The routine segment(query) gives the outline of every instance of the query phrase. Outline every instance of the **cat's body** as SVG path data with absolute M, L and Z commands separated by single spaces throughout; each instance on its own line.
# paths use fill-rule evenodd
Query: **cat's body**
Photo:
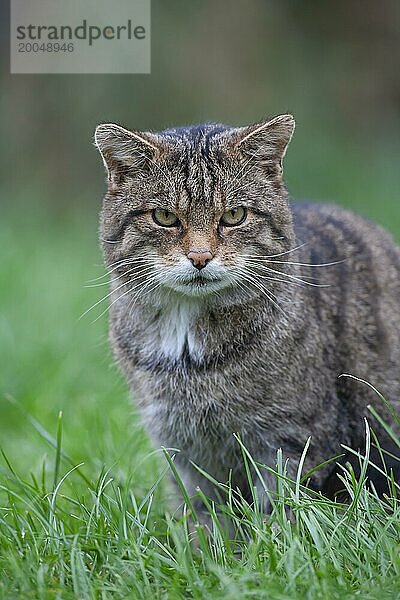
M 364 384 L 339 376 L 345 372 L 370 381 L 395 404 L 399 398 L 400 332 L 400 251 L 380 227 L 333 206 L 293 205 L 290 210 L 281 177 L 280 162 L 291 134 L 291 119 L 284 121 L 275 120 L 257 129 L 233 130 L 210 126 L 168 132 L 157 139 L 145 134 L 141 155 L 166 140 L 169 146 L 165 152 L 151 155 L 150 166 L 138 166 L 137 146 L 127 151 L 127 139 L 121 153 L 121 132 L 110 141 L 110 127 L 99 131 L 97 142 L 109 170 L 109 192 L 104 201 L 102 232 L 106 261 L 112 273 L 110 324 L 112 345 L 155 445 L 178 449 L 177 465 L 188 492 L 194 495 L 197 485 L 213 496 L 211 484 L 190 464 L 191 460 L 222 483 L 229 479 L 248 494 L 240 447 L 233 434 L 237 433 L 255 460 L 274 467 L 278 447 L 289 459 L 289 474 L 294 475 L 306 439 L 312 435 L 305 470 L 341 452 L 341 442 L 356 447 L 362 446 L 366 406 L 377 399 Z M 166 269 L 192 251 L 213 256 L 204 264 L 191 270 L 187 293 L 166 276 L 146 281 L 159 259 L 145 260 L 142 249 L 149 231 L 151 248 L 168 258 Z M 153 233 L 147 220 L 141 224 L 134 221 L 149 177 L 153 177 L 150 198 L 162 196 L 166 216 L 177 213 L 182 223 L 171 238 L 171 231 Z M 246 199 L 247 225 L 226 225 L 223 215 L 233 189 Z M 234 281 L 218 289 L 217 267 L 225 263 L 236 268 Z M 174 211 L 164 192 L 154 192 L 156 173 L 163 186 L 171 186 L 176 197 Z M 232 154 L 232 136 L 237 147 L 252 141 L 251 149 L 243 148 L 243 155 Z M 210 284 L 199 278 L 209 268 L 211 293 L 197 289 Z M 314 485 L 322 488 L 326 470 L 314 475 Z M 234 162 L 243 175 L 232 187 Z M 218 173 L 216 160 L 229 162 L 225 172 Z M 124 229 L 124 210 L 133 219 Z M 174 171 L 178 164 L 180 175 L 171 181 Z M 134 161 L 140 176 L 130 169 Z

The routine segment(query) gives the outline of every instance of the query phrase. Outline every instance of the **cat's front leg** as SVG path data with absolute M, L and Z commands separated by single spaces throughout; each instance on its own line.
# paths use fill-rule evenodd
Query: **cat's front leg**
M 173 476 L 171 476 L 171 488 L 168 500 L 169 505 L 173 515 L 177 518 L 187 518 L 189 530 L 195 535 L 197 530 L 198 524 L 203 527 L 207 536 L 213 532 L 213 518 L 202 498 L 203 494 L 211 504 L 217 515 L 218 520 L 222 521 L 221 513 L 218 509 L 218 506 L 225 501 L 224 494 L 214 485 L 202 475 L 189 463 L 184 463 L 176 464 L 179 481 Z M 185 498 L 186 494 L 190 500 L 190 504 Z M 182 493 L 182 484 L 186 493 Z

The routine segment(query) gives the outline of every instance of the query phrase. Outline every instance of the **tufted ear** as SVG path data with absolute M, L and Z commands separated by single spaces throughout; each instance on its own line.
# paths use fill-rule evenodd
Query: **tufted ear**
M 160 153 L 161 149 L 161 145 L 156 135 L 151 133 L 145 133 L 130 131 L 116 124 L 99 124 L 95 131 L 95 144 L 101 155 L 108 174 L 109 181 L 115 183 L 121 182 L 121 179 L 128 175 L 140 174 L 146 171 L 151 163 Z
M 292 136 L 295 128 L 295 121 L 292 115 L 288 114 L 284 114 L 276 117 L 269 121 L 238 129 L 238 138 L 237 146 L 244 155 L 254 158 L 267 166 L 280 165 Z

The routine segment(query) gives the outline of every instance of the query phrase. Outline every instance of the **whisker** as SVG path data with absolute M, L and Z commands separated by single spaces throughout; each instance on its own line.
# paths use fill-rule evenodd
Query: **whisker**
M 107 272 L 103 274 L 98 277 L 88 280 L 87 283 L 90 283 L 106 277 L 111 273 L 109 272 L 114 272 L 120 268 L 120 267 L 125 266 L 132 264 L 138 264 L 146 262 L 147 257 L 150 264 L 153 259 L 143 255 L 138 255 L 138 257 L 132 257 L 128 259 L 121 259 L 112 263 L 105 268 L 107 268 Z M 155 260 L 157 258 L 155 254 L 154 256 Z
M 260 262 L 246 261 L 246 267 L 251 267 L 255 270 L 261 270 L 265 271 L 274 272 L 280 276 L 286 277 L 295 276 L 283 270 L 282 271 L 277 269 L 275 270 Z M 311 275 L 301 275 L 300 279 L 301 278 L 308 281 L 314 281 L 312 280 L 318 281 L 318 277 Z M 300 275 L 294 275 L 298 277 Z
M 279 261 L 266 259 L 265 257 L 260 257 L 260 262 L 263 262 L 277 264 L 283 264 L 299 266 L 306 267 L 322 267 L 333 266 L 339 264 L 341 264 L 347 260 L 348 259 L 344 259 L 337 261 L 325 263 L 304 263 L 288 261 Z
M 92 310 L 102 302 L 108 298 L 113 294 L 113 292 L 117 291 L 128 284 L 129 283 L 125 282 L 119 286 L 114 290 L 111 291 L 105 296 L 99 300 L 85 311 L 84 313 L 80 315 L 79 320 L 81 320 L 86 314 Z
M 111 270 L 113 269 L 108 269 L 106 272 L 99 276 L 98 277 L 87 280 L 87 282 L 88 284 L 92 282 L 94 282 L 109 276 Z M 120 266 L 124 266 L 123 264 Z
M 254 282 L 258 283 L 264 288 L 261 281 L 259 281 L 259 278 L 266 279 L 270 281 L 274 281 L 279 282 L 281 281 L 275 278 L 265 276 L 261 276 L 257 273 L 257 277 L 249 270 L 245 267 L 240 267 L 240 266 L 236 268 L 236 272 L 240 274 L 241 275 L 246 275 L 247 277 L 251 277 L 254 281 Z M 287 282 L 284 280 L 282 280 L 282 284 Z
M 316 287 L 331 287 L 331 284 L 319 284 L 311 282 L 291 274 L 285 272 L 272 269 L 264 265 L 254 265 L 256 268 L 264 270 L 268 272 L 276 274 L 285 278 L 289 278 L 309 286 Z M 309 280 L 312 277 L 308 277 Z
M 149 282 L 137 282 L 136 284 L 136 279 L 140 279 L 136 277 L 133 283 L 134 285 L 129 287 L 126 291 L 121 294 L 110 303 L 98 316 L 92 323 L 93 324 L 109 311 L 109 310 L 114 304 L 125 296 L 133 291 L 137 288 L 140 288 L 139 293 L 141 293 L 143 289 Z M 119 287 L 112 291 L 111 294 L 118 290 L 123 286 L 119 286 Z M 141 276 L 141 277 L 149 275 L 147 273 Z
M 128 294 L 132 292 L 132 288 L 130 288 L 118 296 L 118 298 L 114 299 L 110 304 L 110 305 L 105 308 L 92 322 L 92 324 L 93 324 L 99 320 L 103 315 L 107 313 L 113 304 Z M 116 288 L 119 289 L 121 288 Z
M 298 287 L 304 287 L 303 283 L 298 282 L 285 279 L 280 279 L 273 277 L 271 277 L 257 273 L 257 277 L 264 279 L 265 279 L 272 282 L 283 283 L 286 285 L 292 285 Z
M 256 258 L 260 257 L 266 259 L 270 258 L 274 258 L 285 255 L 289 254 L 301 248 L 310 243 L 311 242 L 305 242 L 288 250 L 280 253 L 270 255 L 250 254 L 244 254 L 241 256 L 247 257 Z
M 277 308 L 288 318 L 288 314 L 284 310 L 269 294 L 265 289 L 259 282 L 254 280 L 250 275 L 250 274 L 243 271 L 240 271 L 240 275 L 241 275 L 243 279 L 247 281 L 259 290 L 262 294 L 266 296 L 269 301 Z
M 114 293 L 123 287 L 130 284 L 132 282 L 124 282 L 116 288 L 112 290 L 106 295 L 99 300 L 90 307 L 81 315 L 80 316 L 78 320 L 81 320 L 86 314 L 92 310 L 102 302 L 106 300 L 108 298 Z M 135 278 L 135 280 L 144 277 L 148 275 L 148 273 L 146 272 L 141 272 L 138 277 Z M 148 266 L 149 271 L 152 270 Z
M 130 319 L 133 313 L 133 309 L 138 299 L 141 295 L 144 296 L 149 294 L 159 288 L 163 283 L 154 279 L 152 281 L 146 282 L 144 286 L 138 291 L 132 299 L 129 305 L 127 310 L 128 314 L 128 318 Z M 153 286 L 149 288 L 150 284 L 156 282 Z
M 128 254 L 130 255 L 120 257 L 119 259 L 114 262 L 107 265 L 106 264 L 107 268 L 113 267 L 117 265 L 120 261 L 130 260 L 134 260 L 150 258 L 157 258 L 157 254 L 155 253 L 145 252 L 147 253 L 132 254 Z
M 145 265 L 141 265 L 139 269 L 136 265 L 136 267 L 125 272 L 124 271 L 124 276 L 126 276 L 137 271 L 138 275 L 142 273 L 144 268 L 152 270 L 153 269 L 153 265 L 149 265 L 148 267 Z M 101 283 L 86 285 L 83 287 L 90 288 L 99 287 L 110 284 L 110 280 Z M 112 275 L 112 272 L 105 275 L 109 276 L 107 275 Z M 115 272 L 116 270 L 117 269 L 113 270 Z

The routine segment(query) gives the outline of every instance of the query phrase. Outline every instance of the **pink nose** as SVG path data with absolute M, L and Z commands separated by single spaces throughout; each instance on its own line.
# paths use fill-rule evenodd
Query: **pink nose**
M 213 257 L 212 253 L 208 250 L 204 251 L 198 251 L 192 250 L 188 252 L 187 257 L 192 263 L 196 268 L 200 270 L 206 266 L 207 264 Z

